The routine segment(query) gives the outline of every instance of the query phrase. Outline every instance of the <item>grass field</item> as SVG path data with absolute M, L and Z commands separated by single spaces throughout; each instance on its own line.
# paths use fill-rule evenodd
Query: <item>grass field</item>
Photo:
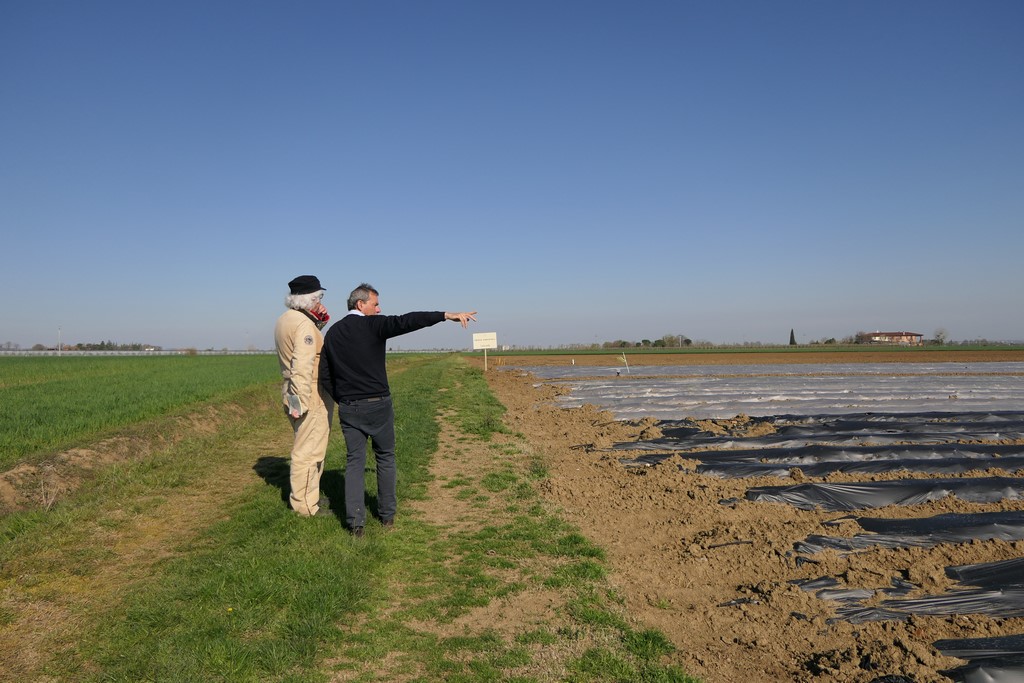
M 6 408 L 0 414 L 0 470 L 27 459 L 36 459 L 56 450 L 87 443 L 121 428 L 158 416 L 197 409 L 205 402 L 245 388 L 272 380 L 277 373 L 276 357 L 265 356 L 169 357 L 0 357 L 0 404 Z
M 145 435 L 156 443 L 100 468 L 51 508 L 20 510 L 0 519 L 0 680 L 75 681 L 613 681 L 692 681 L 670 662 L 672 646 L 663 635 L 632 622 L 607 580 L 604 552 L 544 507 L 535 489 L 545 476 L 544 464 L 519 436 L 502 427 L 503 408 L 491 395 L 479 371 L 457 355 L 402 355 L 389 362 L 397 415 L 400 514 L 395 532 L 371 523 L 363 540 L 350 537 L 339 518 L 300 519 L 286 508 L 287 457 L 292 435 L 280 409 L 273 357 L 245 357 L 4 360 L 2 395 L 44 406 L 48 419 L 29 420 L 32 410 L 18 408 L 24 424 L 4 450 L 5 468 L 22 461 L 46 463 L 58 450 L 90 443 L 100 437 Z M 342 440 L 335 429 L 323 482 L 325 494 L 342 501 Z M 526 617 L 525 604 L 542 605 Z M 375 491 L 372 467 L 366 485 Z M 434 474 L 443 460 L 446 474 Z

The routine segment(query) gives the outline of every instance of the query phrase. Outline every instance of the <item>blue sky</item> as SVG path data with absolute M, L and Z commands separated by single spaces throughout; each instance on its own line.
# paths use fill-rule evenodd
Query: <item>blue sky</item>
M 268 348 L 292 276 L 316 273 L 328 289 L 326 303 L 336 319 L 352 286 L 367 280 L 379 289 L 385 314 L 419 310 L 478 310 L 480 321 L 468 331 L 448 322 L 394 341 L 397 348 L 469 347 L 472 332 L 496 332 L 500 344 L 555 345 L 680 334 L 717 343 L 788 343 L 791 328 L 802 342 L 874 330 L 946 331 L 951 339 L 1023 340 L 1021 259 L 1024 248 L 1024 5 L 1017 1 L 671 1 L 532 0 L 150 2 L 0 0 L 0 344 L 71 343 L 107 340 L 205 348 Z

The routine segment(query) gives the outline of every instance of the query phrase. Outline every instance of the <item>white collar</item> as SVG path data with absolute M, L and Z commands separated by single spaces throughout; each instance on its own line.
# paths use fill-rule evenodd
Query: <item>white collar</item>
M 362 312 L 356 309 L 353 309 L 348 311 L 346 315 L 350 315 L 365 316 Z

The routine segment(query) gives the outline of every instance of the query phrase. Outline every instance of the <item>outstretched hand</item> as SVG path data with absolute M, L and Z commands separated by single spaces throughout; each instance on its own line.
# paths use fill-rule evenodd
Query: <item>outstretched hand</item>
M 463 328 L 467 328 L 469 321 L 476 321 L 476 311 L 470 312 L 445 312 L 445 319 L 459 322 Z

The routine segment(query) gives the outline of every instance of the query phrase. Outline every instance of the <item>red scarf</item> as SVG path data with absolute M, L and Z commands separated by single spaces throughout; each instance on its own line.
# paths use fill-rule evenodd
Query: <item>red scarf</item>
M 301 311 L 306 314 L 314 323 L 319 330 L 322 330 L 326 325 L 330 318 L 329 314 L 325 310 L 321 313 L 318 313 L 308 310 Z

